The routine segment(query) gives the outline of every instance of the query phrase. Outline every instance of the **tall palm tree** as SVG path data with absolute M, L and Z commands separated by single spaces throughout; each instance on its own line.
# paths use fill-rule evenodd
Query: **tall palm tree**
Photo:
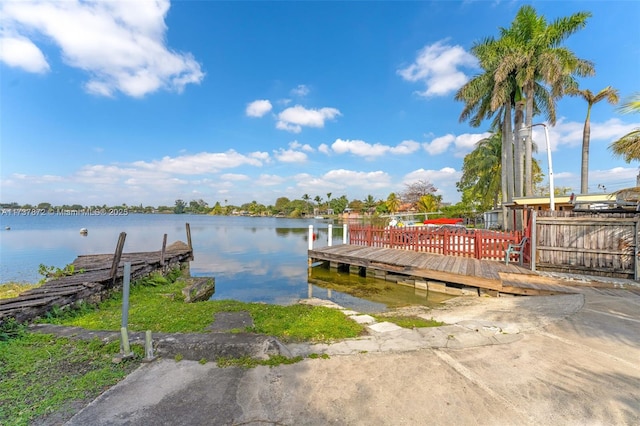
M 559 18 L 548 24 L 544 16 L 538 16 L 534 8 L 525 4 L 519 10 L 510 28 L 501 30 L 503 38 L 511 40 L 516 48 L 504 57 L 495 77 L 497 81 L 511 76 L 515 70 L 518 84 L 524 92 L 525 103 L 525 128 L 531 128 L 534 116 L 543 104 L 535 105 L 535 100 L 546 100 L 544 105 L 549 123 L 554 125 L 556 121 L 555 110 L 555 100 L 572 88 L 577 87 L 576 76 L 588 76 L 594 74 L 593 63 L 577 57 L 571 50 L 561 46 L 561 43 L 574 33 L 586 26 L 587 19 L 592 15 L 588 12 L 579 12 L 567 17 Z M 532 139 L 529 131 L 525 140 L 524 171 L 524 195 L 533 194 L 532 171 Z
M 581 184 L 580 193 L 584 194 L 588 193 L 588 172 L 589 156 L 590 134 L 590 114 L 593 105 L 605 99 L 611 104 L 615 104 L 619 102 L 618 90 L 611 87 L 612 86 L 608 86 L 594 95 L 589 89 L 571 89 L 568 93 L 573 96 L 580 96 L 588 103 L 586 117 L 583 130 L 582 155 L 581 166 Z
M 514 168 L 512 142 L 513 138 L 511 119 L 511 112 L 514 103 L 515 79 L 510 80 L 504 79 L 498 83 L 494 77 L 497 68 L 501 59 L 505 54 L 506 47 L 502 41 L 489 37 L 473 45 L 471 51 L 478 60 L 484 72 L 473 78 L 456 93 L 455 99 L 466 103 L 460 116 L 460 121 L 468 120 L 472 126 L 479 127 L 485 119 L 493 118 L 492 128 L 502 128 L 501 169 L 501 176 L 502 200 L 503 204 L 512 200 L 514 193 Z
M 637 128 L 616 141 L 612 142 L 609 148 L 616 157 L 621 157 L 628 163 L 634 160 L 640 161 L 640 128 Z M 633 95 L 623 103 L 619 110 L 624 113 L 640 113 L 640 92 Z

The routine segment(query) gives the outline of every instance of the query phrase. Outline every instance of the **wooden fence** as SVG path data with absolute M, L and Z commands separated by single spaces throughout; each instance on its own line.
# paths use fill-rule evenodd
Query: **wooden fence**
M 634 279 L 638 280 L 638 246 L 640 217 L 632 213 L 589 213 L 540 211 L 533 214 L 532 252 L 536 254 L 532 260 L 532 269 L 545 270 Z
M 505 252 L 509 244 L 521 242 L 522 233 L 518 231 L 507 232 L 449 227 L 430 227 L 426 226 L 408 227 L 379 227 L 368 225 L 354 225 L 349 225 L 349 244 L 376 247 L 394 248 L 454 256 L 471 257 L 478 259 L 504 260 Z

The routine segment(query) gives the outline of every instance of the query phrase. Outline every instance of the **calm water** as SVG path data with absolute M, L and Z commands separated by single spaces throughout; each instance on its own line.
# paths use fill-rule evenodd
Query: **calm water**
M 42 278 L 38 273 L 39 265 L 63 267 L 82 254 L 114 253 L 120 232 L 127 232 L 125 252 L 161 250 L 163 234 L 167 233 L 167 242 L 186 241 L 185 222 L 190 224 L 195 259 L 191 263 L 191 275 L 196 276 L 213 276 L 216 280 L 216 290 L 212 299 L 232 299 L 250 302 L 258 301 L 286 305 L 309 296 L 328 298 L 344 306 L 366 312 L 384 311 L 389 303 L 428 303 L 424 295 L 415 295 L 413 289 L 376 281 L 314 268 L 310 274 L 307 266 L 308 226 L 313 224 L 318 236 L 315 247 L 327 245 L 327 222 L 297 219 L 211 216 L 197 215 L 155 215 L 131 214 L 126 216 L 72 216 L 50 215 L 28 216 L 0 215 L 0 283 L 12 281 L 35 282 Z M 384 290 L 372 290 L 367 297 L 356 298 L 330 288 L 337 285 L 376 285 Z M 334 225 L 334 244 L 342 244 L 342 225 Z M 88 228 L 88 235 L 83 236 L 78 232 L 82 228 Z

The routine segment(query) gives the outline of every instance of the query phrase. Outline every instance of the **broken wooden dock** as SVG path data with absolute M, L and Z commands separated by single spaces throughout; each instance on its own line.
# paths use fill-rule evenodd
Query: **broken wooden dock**
M 445 255 L 390 248 L 344 244 L 309 250 L 308 255 L 311 262 L 329 262 L 332 268 L 348 268 L 353 273 L 399 282 L 398 276 L 412 278 L 403 282 L 414 282 L 415 286 L 428 286 L 432 281 L 434 288 L 443 288 L 443 285 L 471 288 L 497 295 L 501 293 L 519 295 L 545 295 L 575 292 L 562 280 L 543 276 L 521 266 L 492 260 L 483 260 L 467 257 Z
M 54 307 L 63 308 L 81 301 L 92 302 L 97 302 L 103 299 L 109 291 L 122 285 L 125 263 L 131 263 L 131 273 L 130 277 L 132 281 L 156 271 L 166 271 L 193 259 L 193 251 L 191 245 L 178 241 L 166 247 L 166 234 L 162 250 L 147 252 L 123 253 L 124 237 L 122 232 L 115 254 L 80 255 L 76 258 L 69 269 L 75 273 L 70 275 L 52 279 L 41 286 L 23 292 L 18 297 L 7 299 L 0 299 L 0 324 L 8 318 L 12 318 L 21 323 L 30 321 L 51 311 Z M 187 225 L 187 234 L 191 242 Z

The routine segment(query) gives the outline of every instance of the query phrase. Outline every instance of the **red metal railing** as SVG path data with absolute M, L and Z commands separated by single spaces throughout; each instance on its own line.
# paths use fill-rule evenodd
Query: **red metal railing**
M 521 231 L 504 232 L 488 230 L 447 227 L 440 228 L 423 226 L 411 227 L 381 227 L 354 224 L 349 226 L 349 244 L 402 249 L 455 256 L 471 257 L 479 259 L 504 260 L 505 252 L 509 244 L 520 242 L 523 236 Z

